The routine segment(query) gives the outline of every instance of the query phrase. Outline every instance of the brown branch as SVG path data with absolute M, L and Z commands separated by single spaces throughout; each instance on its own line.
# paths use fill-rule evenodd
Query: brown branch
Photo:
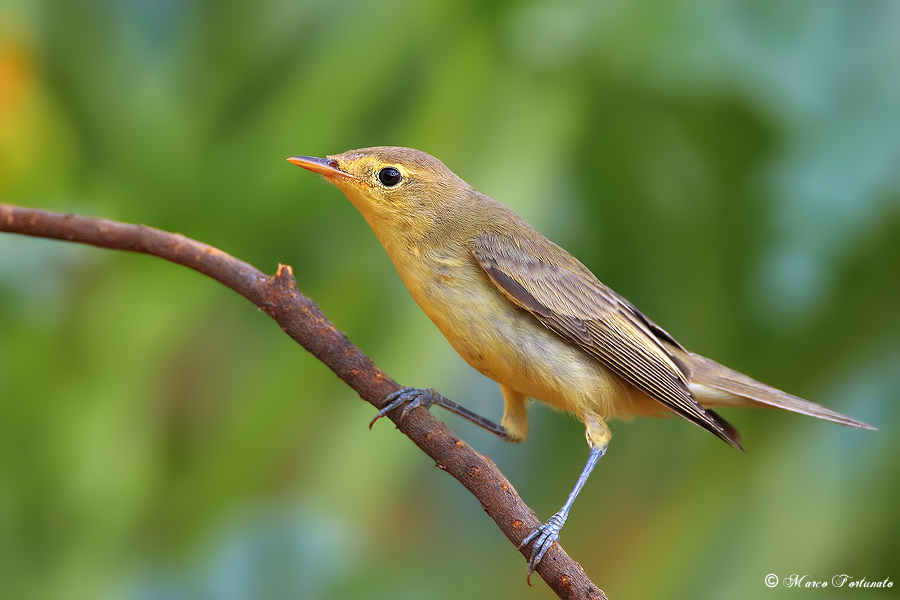
M 210 246 L 182 236 L 148 227 L 0 204 L 0 231 L 68 241 L 153 255 L 198 271 L 238 292 L 275 319 L 285 332 L 331 369 L 366 401 L 378 409 L 387 395 L 399 389 L 399 385 L 379 368 L 337 329 L 314 302 L 299 292 L 290 267 L 281 264 L 276 275 L 270 277 L 248 264 Z M 400 430 L 436 462 L 437 466 L 462 483 L 481 503 L 484 509 L 510 541 L 517 546 L 540 522 L 495 465 L 453 434 L 442 422 L 425 410 L 414 410 L 401 422 L 397 422 L 399 410 L 389 415 Z M 604 594 L 559 545 L 555 544 L 539 564 L 536 571 L 560 598 L 605 598 Z M 530 545 L 520 550 L 526 558 L 530 555 Z

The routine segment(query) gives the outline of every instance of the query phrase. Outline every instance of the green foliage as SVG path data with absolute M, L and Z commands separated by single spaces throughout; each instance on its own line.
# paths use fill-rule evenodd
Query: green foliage
M 745 435 L 743 457 L 681 420 L 613 423 L 615 440 L 577 504 L 561 541 L 611 598 L 750 597 L 794 591 L 764 587 L 767 573 L 897 579 L 898 371 L 900 360 L 900 71 L 900 12 L 893 2 L 578 2 L 486 3 L 219 1 L 0 2 L 0 201 L 148 224 L 203 240 L 273 273 L 279 261 L 293 265 L 299 286 L 365 351 L 404 385 L 431 386 L 488 416 L 501 413 L 497 387 L 466 367 L 409 299 L 371 232 L 340 193 L 283 160 L 293 154 L 323 155 L 371 145 L 409 145 L 432 153 L 478 188 L 511 206 L 689 346 L 761 379 L 877 425 L 883 431 L 867 434 L 788 414 L 746 411 L 727 414 Z M 523 560 L 485 517 L 476 502 L 384 423 L 367 432 L 373 411 L 243 299 L 189 271 L 150 258 L 32 239 L 0 235 L 0 580 L 9 598 L 430 598 L 548 596 L 546 588 L 525 589 Z M 534 405 L 531 438 L 521 446 L 507 446 L 447 416 L 450 425 L 500 466 L 542 518 L 556 512 L 588 451 L 577 422 Z

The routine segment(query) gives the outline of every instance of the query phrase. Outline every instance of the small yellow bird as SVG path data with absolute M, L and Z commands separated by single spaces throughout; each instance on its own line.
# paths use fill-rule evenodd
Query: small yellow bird
M 524 539 L 520 548 L 533 541 L 528 567 L 529 575 L 558 537 L 572 505 L 612 437 L 606 421 L 611 418 L 675 413 L 740 449 L 737 431 L 709 407 L 727 406 L 772 406 L 868 430 L 871 426 L 772 387 L 690 351 L 597 278 L 582 263 L 539 233 L 505 206 L 472 188 L 436 158 L 417 150 L 400 147 L 373 147 L 322 158 L 299 156 L 288 158 L 291 163 L 320 174 L 339 188 L 360 211 L 381 242 L 413 298 L 460 355 L 474 368 L 499 383 L 505 404 L 501 426 L 458 405 L 429 389 L 405 388 L 390 397 L 372 422 L 403 405 L 403 416 L 416 407 L 443 406 L 507 440 L 521 442 L 528 434 L 526 403 L 531 397 L 576 415 L 585 425 L 590 457 L 561 510 Z

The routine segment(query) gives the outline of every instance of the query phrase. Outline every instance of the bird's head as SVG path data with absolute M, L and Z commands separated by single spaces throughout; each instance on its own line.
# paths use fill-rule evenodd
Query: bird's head
M 291 163 L 322 175 L 341 190 L 363 215 L 380 238 L 385 242 L 385 236 L 402 235 L 415 237 L 429 233 L 453 216 L 474 190 L 437 159 L 421 151 L 402 147 L 374 147 L 350 151 L 324 158 L 297 156 L 288 159 Z

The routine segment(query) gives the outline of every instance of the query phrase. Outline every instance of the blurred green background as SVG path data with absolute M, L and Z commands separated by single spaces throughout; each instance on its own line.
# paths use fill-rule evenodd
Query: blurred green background
M 489 417 L 502 414 L 498 388 L 464 364 L 415 306 L 363 220 L 337 190 L 283 160 L 293 154 L 323 155 L 371 145 L 407 145 L 429 151 L 482 191 L 508 204 L 694 350 L 881 428 L 874 434 L 776 411 L 725 411 L 744 436 L 744 456 L 680 419 L 613 422 L 614 442 L 578 501 L 561 538 L 567 550 L 612 598 L 795 598 L 799 590 L 764 586 L 765 575 L 893 579 L 893 590 L 857 592 L 870 598 L 900 596 L 900 435 L 900 3 L 639 1 L 484 3 L 107 0 L 0 0 L 0 201 L 163 227 L 209 243 L 272 273 L 280 261 L 292 265 L 299 285 L 377 363 L 404 385 L 430 386 Z M 171 600 L 186 599 L 551 597 L 544 583 L 525 586 L 525 562 L 467 493 L 385 422 L 366 430 L 374 411 L 244 299 L 197 274 L 154 258 L 0 234 L 0 578 L 3 598 Z M 544 520 L 559 508 L 587 456 L 582 427 L 576 420 L 534 404 L 530 439 L 510 446 L 443 412 L 436 413 L 504 471 Z M 850 596 L 830 588 L 814 592 L 817 599 Z

